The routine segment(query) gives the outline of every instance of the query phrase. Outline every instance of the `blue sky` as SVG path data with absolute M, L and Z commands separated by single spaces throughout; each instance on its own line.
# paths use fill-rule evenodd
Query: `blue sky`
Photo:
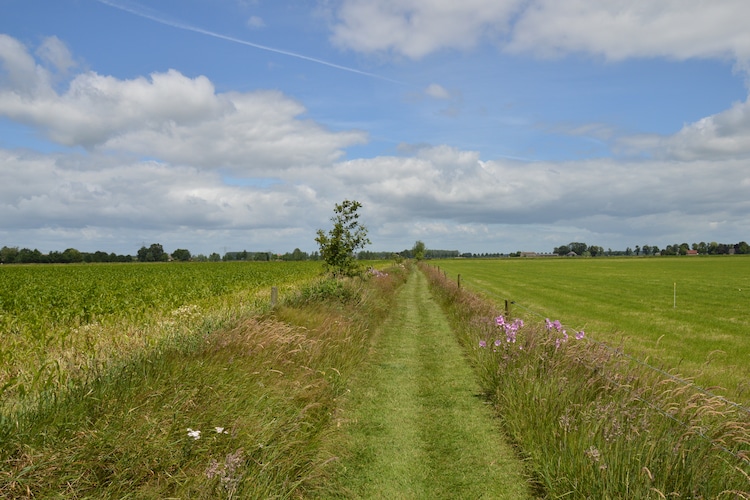
M 0 245 L 56 250 L 110 251 L 134 254 L 141 245 L 159 242 L 169 251 L 180 248 L 204 254 L 228 250 L 315 251 L 315 230 L 329 227 L 334 204 L 349 198 L 362 202 L 373 250 L 401 250 L 423 240 L 428 248 L 477 252 L 548 251 L 575 240 L 612 249 L 699 241 L 731 243 L 750 240 L 750 109 L 748 91 L 750 64 L 750 4 L 743 0 L 604 0 L 597 2 L 567 0 L 314 0 L 290 2 L 263 0 L 0 0 Z

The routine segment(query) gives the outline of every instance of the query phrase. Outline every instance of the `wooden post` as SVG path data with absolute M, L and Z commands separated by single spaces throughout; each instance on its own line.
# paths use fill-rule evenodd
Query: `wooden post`
M 510 301 L 506 299 L 505 302 L 505 318 L 508 319 L 510 318 Z
M 278 295 L 278 291 L 277 287 L 273 286 L 271 290 L 271 308 L 275 308 L 277 301 Z
M 462 275 L 458 274 L 457 279 L 457 285 L 460 290 L 461 284 L 461 276 Z

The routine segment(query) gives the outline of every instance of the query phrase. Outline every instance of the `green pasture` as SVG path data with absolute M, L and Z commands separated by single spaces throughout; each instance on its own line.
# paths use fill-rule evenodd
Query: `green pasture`
M 750 258 L 745 256 L 691 257 L 693 256 L 644 258 L 523 258 L 484 260 L 431 260 L 430 265 L 437 266 L 450 278 L 457 279 L 460 273 L 461 285 L 479 292 L 503 308 L 505 300 L 513 301 L 511 314 L 531 320 L 559 319 L 570 332 L 584 330 L 588 339 L 602 341 L 654 366 L 691 379 L 703 387 L 712 387 L 715 392 L 745 402 L 750 400 Z

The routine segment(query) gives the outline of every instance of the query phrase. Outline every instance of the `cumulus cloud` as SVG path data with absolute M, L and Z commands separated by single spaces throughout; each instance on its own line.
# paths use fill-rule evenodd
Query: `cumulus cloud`
M 685 161 L 704 159 L 715 159 L 748 158 L 750 154 L 750 101 L 735 102 L 729 109 L 685 125 L 681 130 L 671 136 L 639 135 L 620 139 L 619 145 L 623 151 L 631 153 L 645 152 L 659 158 L 667 158 Z
M 248 242 L 254 241 L 262 234 L 300 233 L 299 227 L 316 223 L 329 209 L 310 187 L 282 183 L 266 188 L 226 185 L 217 173 L 198 170 L 192 167 L 167 164 L 152 161 L 126 162 L 105 157 L 50 155 L 0 150 L 0 168 L 4 181 L 0 186 L 0 210 L 4 215 L 1 230 L 26 231 L 67 232 L 73 241 L 94 233 L 100 238 L 106 233 L 110 239 L 120 237 L 111 233 L 160 235 L 172 233 L 174 238 L 196 238 L 209 248 L 214 239 L 209 235 L 224 234 L 224 242 L 244 238 Z
M 346 184 L 357 187 L 366 199 L 383 207 L 382 211 L 392 218 L 402 214 L 430 220 L 451 220 L 461 223 L 506 224 L 551 224 L 574 220 L 584 220 L 596 214 L 621 220 L 658 215 L 673 212 L 695 216 L 721 212 L 732 213 L 737 218 L 750 207 L 745 194 L 750 184 L 750 176 L 741 160 L 718 162 L 699 161 L 687 163 L 667 161 L 635 161 L 623 163 L 608 159 L 566 162 L 479 161 L 479 153 L 442 146 L 426 149 L 411 157 L 383 157 L 353 160 L 337 164 L 336 173 Z
M 466 49 L 489 37 L 505 50 L 516 53 L 532 53 L 546 57 L 577 53 L 592 54 L 616 61 L 632 57 L 703 58 L 725 58 L 734 60 L 745 69 L 750 56 L 750 40 L 745 21 L 750 15 L 750 4 L 743 0 L 722 0 L 718 2 L 707 2 L 700 0 L 604 0 L 592 2 L 585 0 L 472 0 L 457 2 L 446 0 L 342 0 L 336 13 L 331 35 L 334 43 L 341 47 L 365 53 L 386 53 L 417 59 L 444 49 Z
M 366 141 L 366 134 L 360 131 L 333 132 L 310 120 L 300 119 L 306 110 L 300 103 L 276 91 L 268 91 L 217 93 L 211 81 L 203 76 L 189 78 L 174 70 L 129 80 L 123 80 L 90 72 L 77 74 L 64 92 L 58 94 L 51 82 L 53 73 L 37 63 L 26 48 L 14 39 L 4 36 L 0 40 L 0 58 L 8 75 L 7 84 L 0 86 L 0 114 L 38 128 L 54 141 L 67 146 L 82 146 L 90 150 L 113 150 L 160 158 L 167 161 L 204 167 L 230 168 L 241 174 L 283 168 L 295 164 L 327 163 L 340 158 L 345 147 Z M 58 42 L 45 45 L 58 63 L 63 65 L 65 52 Z
M 534 0 L 528 4 L 514 26 L 513 33 L 506 49 L 513 52 L 529 52 L 547 56 L 561 55 L 573 52 L 601 55 L 614 61 L 632 57 L 663 57 L 679 59 L 698 58 L 732 58 L 742 63 L 750 58 L 750 41 L 744 20 L 750 15 L 750 4 L 741 0 L 722 0 L 718 2 L 706 2 L 699 0 L 667 0 L 656 2 L 645 0 L 607 0 L 592 2 L 581 0 Z
M 336 20 L 332 28 L 332 42 L 340 47 L 367 53 L 383 52 L 415 59 L 420 58 L 441 49 L 467 49 L 475 46 L 480 39 L 489 36 L 493 37 L 506 31 L 510 17 L 522 0 L 466 0 L 459 2 L 448 0 L 344 0 L 336 12 Z

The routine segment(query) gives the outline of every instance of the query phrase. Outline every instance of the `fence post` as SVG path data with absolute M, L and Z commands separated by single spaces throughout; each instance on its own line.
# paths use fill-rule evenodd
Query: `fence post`
M 510 301 L 506 299 L 505 302 L 505 316 L 508 320 L 510 317 Z
M 459 273 L 457 276 L 457 285 L 460 290 L 461 284 L 461 276 Z
M 278 290 L 276 286 L 275 286 L 271 288 L 271 308 L 275 308 L 277 302 L 278 294 Z

